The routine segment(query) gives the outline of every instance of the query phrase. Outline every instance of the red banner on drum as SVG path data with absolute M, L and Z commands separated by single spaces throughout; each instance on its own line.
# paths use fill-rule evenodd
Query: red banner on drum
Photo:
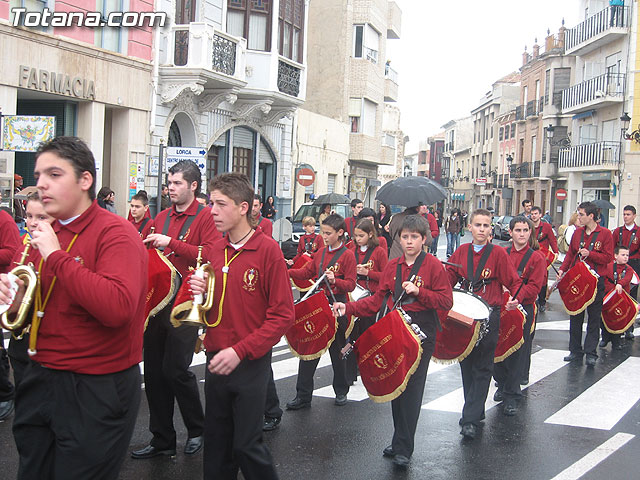
M 334 340 L 337 328 L 337 321 L 333 315 L 327 299 L 323 292 L 319 292 L 295 305 L 295 321 L 293 325 L 288 331 L 286 336 L 290 349 L 294 355 L 304 360 L 312 360 L 320 357 L 330 346 Z
M 606 295 L 603 301 L 602 316 L 603 324 L 608 331 L 613 334 L 620 334 L 626 331 L 634 322 L 638 311 L 638 305 L 624 289 L 620 295 L 614 289 L 608 294 Z
M 300 291 L 302 292 L 306 292 L 314 285 L 314 281 L 310 279 L 302 280 L 297 280 L 291 279 L 292 285 Z M 309 255 L 305 253 L 298 258 L 291 267 L 291 269 L 299 269 L 305 266 L 306 263 L 313 261 L 313 258 Z
M 571 315 L 575 315 L 580 313 L 586 309 L 594 300 L 597 292 L 597 286 L 598 278 L 583 261 L 578 261 L 572 268 L 568 270 L 558 284 L 558 290 L 563 301 L 566 311 Z
M 503 361 L 520 348 L 524 342 L 523 335 L 524 330 L 523 328 L 526 321 L 526 316 L 521 307 L 510 311 L 506 310 L 506 304 L 510 296 L 509 292 L 503 292 L 503 300 L 500 317 L 499 337 L 494 356 L 494 364 Z
M 398 311 L 394 310 L 363 332 L 356 342 L 356 351 L 361 378 L 370 398 L 377 403 L 390 401 L 402 394 L 411 376 L 417 368 L 421 358 L 422 350 L 419 339 L 404 320 Z

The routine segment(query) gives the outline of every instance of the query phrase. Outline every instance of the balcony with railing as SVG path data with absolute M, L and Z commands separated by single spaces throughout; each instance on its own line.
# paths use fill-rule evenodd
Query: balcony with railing
M 526 114 L 527 118 L 530 117 L 535 117 L 539 114 L 538 107 L 538 103 L 536 100 L 532 100 L 527 102 L 526 109 Z
M 401 35 L 401 28 L 402 12 L 400 8 L 395 1 L 389 1 L 388 6 L 387 36 L 387 39 L 399 39 Z
M 624 95 L 626 78 L 626 74 L 620 74 L 606 73 L 572 86 L 564 90 L 562 96 L 562 108 L 564 113 L 577 113 L 614 104 L 618 104 L 624 102 Z
M 518 105 L 520 106 L 516 106 L 516 112 L 515 110 L 516 117 L 516 121 L 524 121 L 526 116 L 526 106 L 522 105 Z
M 385 75 L 384 98 L 384 102 L 397 102 L 398 98 L 398 73 L 394 70 L 388 65 L 385 65 Z
M 565 54 L 585 55 L 590 52 L 622 37 L 628 34 L 631 20 L 631 11 L 629 7 L 617 6 L 609 6 L 598 12 L 565 33 Z
M 233 87 L 241 87 L 245 85 L 246 40 L 235 37 L 215 29 L 211 23 L 193 22 L 186 25 L 174 25 L 171 29 L 165 50 L 165 58 L 160 67 L 160 74 L 166 79 L 174 78 L 182 82 L 194 82 L 203 86 L 208 89 L 221 89 Z
M 596 143 L 581 144 L 566 148 L 560 150 L 559 162 L 558 166 L 560 171 L 586 171 L 598 169 L 614 170 L 618 168 L 620 157 L 620 148 L 621 144 L 618 142 L 594 142 Z

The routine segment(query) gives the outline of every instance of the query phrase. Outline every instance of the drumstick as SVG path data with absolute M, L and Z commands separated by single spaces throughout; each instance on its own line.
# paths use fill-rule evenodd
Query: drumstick
M 403 289 L 403 290 L 401 294 L 394 304 L 392 310 L 395 310 L 398 306 L 402 300 L 405 294 L 406 294 L 406 290 Z M 415 279 L 416 275 L 412 275 L 409 279 L 408 282 L 413 283 L 413 282 Z
M 331 285 L 326 277 L 326 274 L 323 274 L 322 278 L 323 278 L 327 286 L 331 297 L 334 304 L 337 302 L 333 292 L 332 293 Z
M 451 263 L 443 260 L 440 260 L 442 264 L 451 266 L 455 267 L 462 268 L 462 265 L 458 264 Z
M 305 300 L 311 296 L 326 277 L 326 273 L 323 273 L 323 275 L 319 277 L 319 278 L 312 286 L 307 292 L 300 300 L 301 301 Z

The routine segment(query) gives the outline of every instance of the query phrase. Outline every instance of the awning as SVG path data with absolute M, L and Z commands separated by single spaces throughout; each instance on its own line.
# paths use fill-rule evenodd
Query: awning
M 590 111 L 583 112 L 576 114 L 571 118 L 574 120 L 576 120 L 589 117 L 594 116 L 596 112 L 596 110 L 588 110 Z

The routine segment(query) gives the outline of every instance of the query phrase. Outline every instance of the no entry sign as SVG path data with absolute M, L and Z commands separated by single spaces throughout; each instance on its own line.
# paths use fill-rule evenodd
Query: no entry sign
M 315 173 L 312 169 L 308 168 L 301 168 L 297 171 L 296 178 L 297 181 L 301 186 L 305 187 L 309 186 L 313 184 L 315 180 Z
M 567 196 L 567 191 L 563 189 L 559 189 L 557 190 L 556 191 L 556 197 L 559 201 L 563 201 L 566 200 Z

